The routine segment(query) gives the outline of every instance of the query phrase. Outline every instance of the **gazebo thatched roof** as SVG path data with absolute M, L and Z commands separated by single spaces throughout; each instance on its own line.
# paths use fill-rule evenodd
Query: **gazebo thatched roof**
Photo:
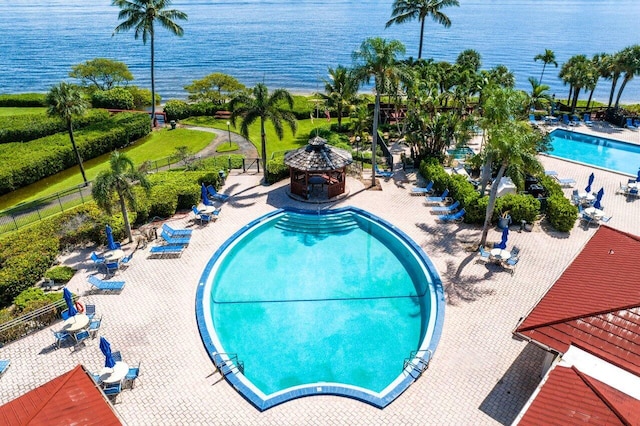
M 317 172 L 335 170 L 341 169 L 353 162 L 352 155 L 348 151 L 326 144 L 326 140 L 318 136 L 309 140 L 309 144 L 305 147 L 287 153 L 284 160 L 285 164 L 295 169 L 310 172 Z

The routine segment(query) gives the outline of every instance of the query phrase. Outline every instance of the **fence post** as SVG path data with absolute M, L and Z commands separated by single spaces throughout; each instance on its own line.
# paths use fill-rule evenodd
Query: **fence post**
M 16 230 L 20 228 L 19 227 L 16 220 L 14 215 L 12 214 L 11 213 L 11 217 L 14 223 L 15 228 Z
M 84 201 L 85 202 L 83 197 L 82 190 L 83 187 L 82 187 L 80 189 L 79 187 L 79 192 L 81 199 L 81 201 L 84 205 Z
M 61 211 L 64 211 L 64 209 L 61 202 L 60 197 L 60 193 L 58 192 L 56 193 L 57 199 L 61 208 Z
M 37 208 L 36 210 L 38 214 L 40 222 L 42 219 L 40 213 L 40 208 Z
M 228 159 L 228 169 L 231 170 L 232 166 L 231 156 L 229 154 Z
M 242 158 L 242 165 L 243 173 L 246 173 L 246 167 L 245 158 Z
M 260 173 L 260 159 L 257 159 L 256 164 L 257 162 L 257 172 Z

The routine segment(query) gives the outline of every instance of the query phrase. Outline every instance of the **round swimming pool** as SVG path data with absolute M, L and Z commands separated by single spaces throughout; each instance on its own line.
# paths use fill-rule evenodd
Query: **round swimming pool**
M 362 400 L 379 407 L 385 407 L 412 383 L 430 359 L 439 339 L 444 313 L 443 295 L 439 276 L 423 251 L 401 231 L 376 216 L 355 208 L 321 211 L 279 210 L 250 223 L 230 238 L 213 256 L 202 275 L 197 293 L 196 310 L 198 324 L 203 340 L 212 359 L 232 385 L 257 407 L 262 410 L 294 398 L 317 394 L 341 395 Z

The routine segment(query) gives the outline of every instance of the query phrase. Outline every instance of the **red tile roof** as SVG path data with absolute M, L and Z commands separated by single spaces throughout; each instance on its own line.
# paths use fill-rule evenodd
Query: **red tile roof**
M 574 367 L 566 367 L 556 366 L 549 374 L 546 381 L 518 424 L 519 426 L 540 425 L 634 425 L 640 424 L 638 417 L 640 410 L 640 401 L 633 398 L 601 382 L 583 374 Z
M 571 345 L 576 346 L 636 375 L 640 375 L 640 238 L 602 225 L 579 254 L 514 332 L 563 354 Z
M 49 426 L 86 425 L 118 425 L 122 424 L 103 394 L 96 386 L 93 380 L 81 364 L 72 370 L 17 398 L 5 404 L 0 407 L 0 425 L 45 425 Z

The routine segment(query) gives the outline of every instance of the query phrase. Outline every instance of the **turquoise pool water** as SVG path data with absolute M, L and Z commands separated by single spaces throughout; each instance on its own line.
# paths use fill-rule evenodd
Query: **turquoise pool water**
M 263 400 L 290 391 L 290 398 L 302 396 L 291 389 L 319 389 L 331 385 L 333 394 L 353 395 L 337 390 L 340 386 L 382 398 L 407 378 L 404 361 L 418 350 L 424 355 L 427 347 L 435 348 L 439 334 L 436 325 L 441 320 L 443 305 L 438 303 L 437 289 L 441 290 L 439 277 L 424 254 L 416 252 L 415 244 L 408 243 L 371 216 L 348 210 L 320 215 L 286 211 L 260 221 L 236 238 L 211 260 L 211 268 L 203 274 L 202 311 L 207 331 L 217 352 L 234 353 L 244 364 L 245 385 Z
M 550 133 L 551 143 L 554 149 L 549 154 L 553 156 L 631 175 L 636 176 L 640 163 L 640 146 L 605 138 L 592 136 L 560 129 L 556 129 Z
M 471 156 L 475 155 L 474 151 L 469 147 L 462 147 L 460 148 L 447 150 L 448 155 L 453 156 L 453 158 L 458 159 L 463 159 L 467 157 L 467 156 Z

